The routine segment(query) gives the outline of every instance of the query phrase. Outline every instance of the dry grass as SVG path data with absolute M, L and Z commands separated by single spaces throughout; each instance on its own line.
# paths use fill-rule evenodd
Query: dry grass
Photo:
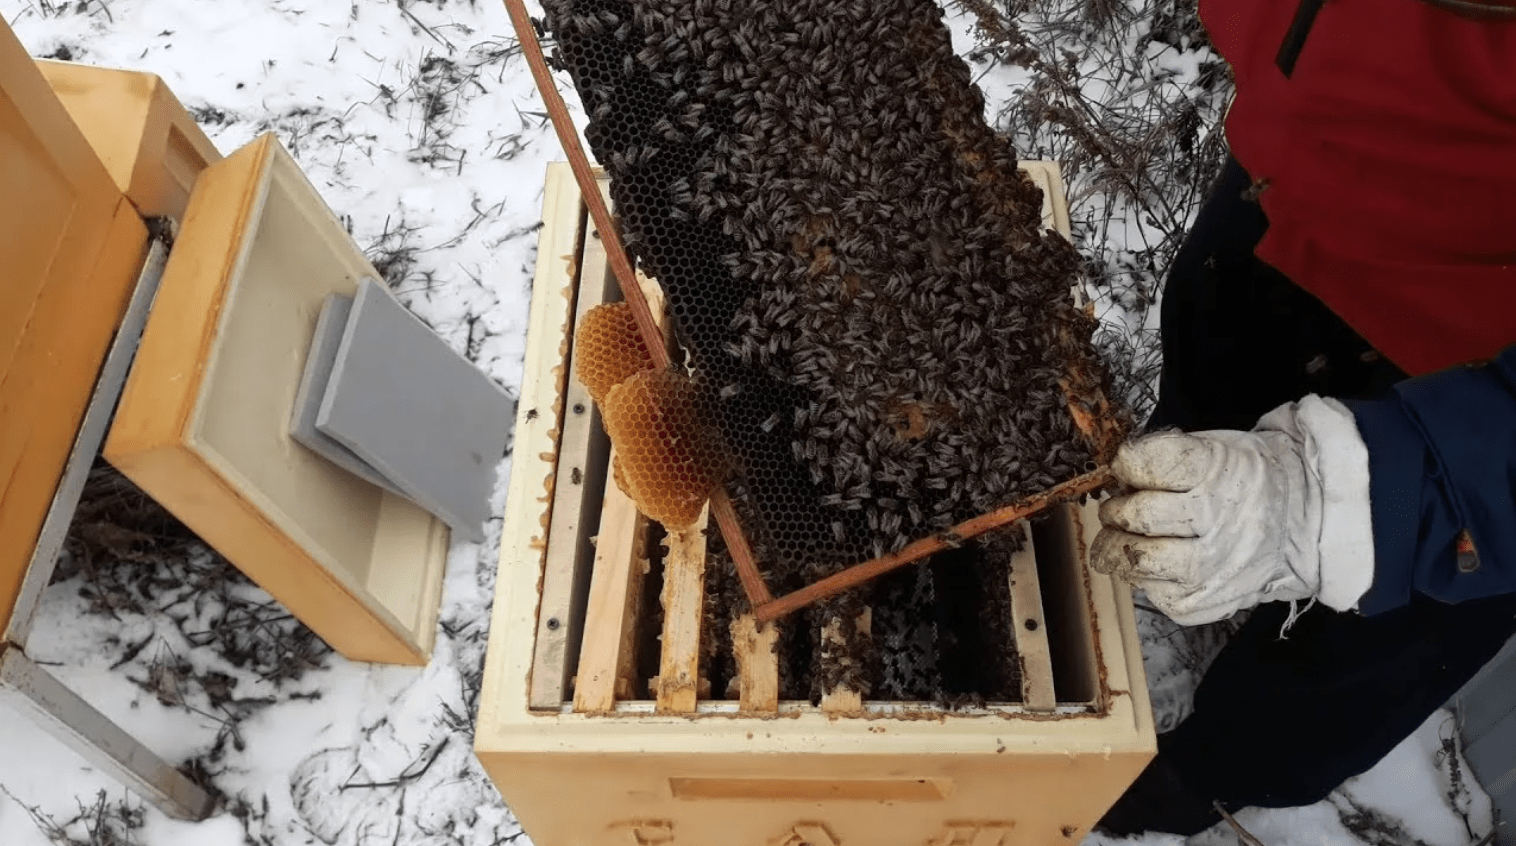
M 1074 240 L 1084 258 L 1086 278 L 1107 318 L 1096 340 L 1117 378 L 1117 390 L 1138 412 L 1150 411 L 1156 400 L 1154 385 L 1160 363 L 1155 320 L 1148 318 L 1160 295 L 1163 279 L 1226 155 L 1219 122 L 1232 89 L 1228 71 L 1210 47 L 1191 0 L 953 0 L 976 18 L 979 45 L 969 59 L 982 66 L 1001 64 L 1023 69 L 1029 81 L 1009 96 L 997 121 L 1023 157 L 1059 161 L 1068 185 Z
M 268 683 L 285 698 L 312 698 L 320 694 L 287 690 L 307 672 L 324 666 L 331 648 L 119 472 L 102 463 L 92 469 L 53 581 L 74 584 L 87 613 L 124 621 L 147 619 L 146 633 L 129 639 L 112 636 L 102 644 L 116 669 L 166 707 L 182 709 L 215 721 L 220 727 L 212 747 L 185 766 L 191 777 L 208 787 L 228 749 L 245 749 L 240 723 L 279 700 L 266 690 L 259 696 L 237 689 L 248 678 Z M 182 654 L 203 646 L 240 672 L 234 675 Z M 126 843 L 130 840 L 96 840 L 85 843 Z M 125 630 L 143 631 L 143 626 L 124 626 Z
M 78 812 L 71 817 L 62 821 L 34 806 L 24 803 L 1 786 L 0 791 L 24 810 L 46 839 L 56 846 L 141 846 L 142 842 L 137 835 L 145 822 L 143 803 L 126 796 L 112 802 L 104 790 L 99 791 L 92 803 L 78 802 Z

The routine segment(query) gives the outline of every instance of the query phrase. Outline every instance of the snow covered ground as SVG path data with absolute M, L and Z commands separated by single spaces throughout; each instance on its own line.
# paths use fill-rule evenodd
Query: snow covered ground
M 170 761 L 192 760 L 225 797 L 215 816 L 195 825 L 166 819 L 24 720 L 0 716 L 0 845 L 62 843 L 227 846 L 234 844 L 491 844 L 528 842 L 471 755 L 471 739 L 500 532 L 498 520 L 482 545 L 458 543 L 451 550 L 437 653 L 422 670 L 350 663 L 312 643 L 257 589 L 223 573 L 209 554 L 186 547 L 181 559 L 147 568 L 152 579 L 120 587 L 131 602 L 101 596 L 97 580 L 74 562 L 49 590 L 29 649 L 31 656 Z M 494 378 L 511 389 L 519 385 L 544 164 L 561 157 L 498 0 L 369 3 L 302 0 L 0 0 L 0 11 L 34 55 L 156 72 L 169 83 L 225 154 L 269 129 L 277 133 L 407 305 Z M 1239 820 L 1269 845 L 1355 843 L 1454 846 L 1475 842 L 1491 826 L 1488 802 L 1466 774 L 1446 751 L 1450 715 L 1438 714 L 1379 767 L 1312 809 L 1243 813 Z M 1087 217 L 1079 236 L 1094 273 L 1106 279 L 1101 302 L 1112 336 L 1126 339 L 1137 394 L 1146 383 L 1163 252 L 1152 246 L 1173 234 L 1142 229 L 1141 200 L 1098 191 L 1099 161 L 1070 171 L 1076 206 Z M 1173 723 L 1218 636 L 1214 631 L 1195 636 L 1144 613 L 1143 627 L 1161 723 Z M 1136 21 L 1124 40 L 1151 70 L 1091 94 L 1135 102 L 1122 85 L 1187 94 L 1201 83 L 1206 52 L 1157 40 L 1155 25 Z M 994 61 L 999 52 L 975 42 L 969 16 L 959 14 L 954 25 L 991 101 L 1027 149 L 1060 157 L 1057 134 L 1035 136 L 1008 111 L 1014 93 L 1034 76 Z M 1198 144 L 1212 138 L 1216 98 L 1195 95 Z M 248 639 L 227 641 L 228 619 L 243 617 Z M 1195 840 L 1208 846 L 1236 841 L 1222 827 Z M 190 596 L 171 587 L 198 580 L 219 586 Z

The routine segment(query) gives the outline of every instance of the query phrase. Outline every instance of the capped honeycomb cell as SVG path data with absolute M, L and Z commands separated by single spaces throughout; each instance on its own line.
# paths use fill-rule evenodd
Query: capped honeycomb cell
M 576 333 L 574 350 L 575 374 L 597 404 L 603 406 L 609 390 L 636 373 L 653 367 L 653 360 L 638 331 L 629 305 L 623 301 L 599 305 L 586 313 Z
M 698 391 L 690 377 L 673 371 L 648 369 L 637 373 L 610 388 L 600 408 L 604 426 L 617 451 L 614 479 L 643 513 L 672 530 L 695 525 L 712 491 L 719 485 L 727 465 L 717 432 L 702 422 L 695 409 Z

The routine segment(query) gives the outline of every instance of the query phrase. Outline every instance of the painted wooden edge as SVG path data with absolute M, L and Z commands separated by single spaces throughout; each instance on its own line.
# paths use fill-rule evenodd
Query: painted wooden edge
M 54 92 L 32 57 L 7 24 L 0 20 L 0 78 L 3 82 L 4 95 L 16 103 L 39 136 L 47 138 L 49 151 L 53 158 L 65 164 L 63 169 L 76 174 L 91 184 L 95 198 L 113 200 L 120 195 L 108 171 Z
M 533 672 L 534 642 L 550 526 L 567 355 L 573 320 L 573 269 L 581 199 L 568 164 L 555 161 L 546 166 L 539 238 L 516 420 L 487 656 L 480 703 L 479 725 L 486 726 L 492 718 L 528 713 Z M 488 740 L 476 737 L 476 743 L 483 745 Z
M 6 609 L 0 606 L 0 642 L 8 642 L 24 649 L 39 605 L 46 587 L 50 582 L 91 470 L 97 458 L 123 387 L 168 255 L 167 244 L 161 240 L 150 240 L 127 309 L 111 343 L 38 535 L 19 590 L 6 620 Z
M 164 81 L 153 73 L 41 59 L 36 64 L 100 158 L 121 192 L 129 198 L 144 217 L 165 216 L 182 219 L 196 177 L 207 165 L 220 160 L 221 155 Z
M 588 494 L 604 490 L 605 478 L 591 479 L 592 454 L 596 453 L 596 411 L 587 389 L 573 375 L 572 338 L 560 365 L 566 370 L 559 437 L 555 455 L 556 475 L 553 483 L 548 545 L 544 559 L 539 610 L 535 636 L 529 707 L 540 709 L 558 709 L 569 696 L 569 670 L 581 631 L 575 619 L 575 596 L 582 591 L 594 552 L 587 539 L 600 503 Z M 569 255 L 577 257 L 564 268 L 574 295 L 574 327 L 579 325 L 587 311 L 605 300 L 608 274 L 606 257 L 580 204 L 576 203 L 572 218 L 553 221 L 556 229 L 573 234 L 575 241 Z
M 411 631 L 388 610 L 369 603 L 328 569 L 309 557 L 299 544 L 270 523 L 267 517 L 210 468 L 196 452 L 179 444 L 111 459 L 113 465 L 221 553 L 338 652 L 355 661 L 423 665 L 429 658 Z
M 0 486 L 0 630 L 8 629 L 48 513 L 57 494 L 111 342 L 130 301 L 149 240 L 148 232 L 129 202 L 119 196 L 91 268 L 71 285 L 50 285 L 36 301 L 31 318 L 33 328 L 19 344 L 9 370 L 0 375 L 0 415 L 18 414 L 0 426 L 5 442 L 0 451 L 8 454 L 0 463 L 7 476 Z
M 641 543 L 645 535 L 646 518 L 637 511 L 635 504 L 616 484 L 607 485 L 601 513 L 577 674 L 574 683 L 574 710 L 583 713 L 606 713 L 613 709 L 624 641 L 623 632 L 630 622 L 628 613 L 632 598 L 631 586 L 642 555 Z
M 206 246 L 207 254 L 192 253 L 184 248 L 172 253 L 105 447 L 106 458 L 115 464 L 133 455 L 176 444 L 189 435 L 188 429 L 202 388 L 206 356 L 213 345 L 229 283 L 245 263 L 254 239 L 226 237 Z M 233 154 L 201 177 L 187 210 L 182 230 L 222 233 L 244 233 L 261 214 L 270 185 L 265 173 L 270 165 L 274 135 L 264 135 Z
M 1025 521 L 1015 524 L 1023 539 L 1023 547 L 1011 556 L 1009 577 L 1011 626 L 1020 663 L 1023 701 L 1028 710 L 1051 713 L 1057 703 L 1050 649 L 1037 566 L 1035 545 Z
M 820 710 L 830 716 L 854 716 L 863 713 L 863 692 L 839 686 L 830 690 L 823 692 L 820 703 Z M 822 627 L 821 639 L 839 642 L 843 639 L 838 622 L 834 620 Z M 859 633 L 866 635 L 871 632 L 871 609 L 865 607 L 856 619 L 855 626 Z
M 0 480 L 0 615 L 8 618 L 90 395 L 99 365 L 129 295 L 135 267 L 118 280 L 102 276 L 104 256 L 114 255 L 111 244 L 125 223 L 136 225 L 138 260 L 147 235 L 128 203 L 123 216 L 122 199 L 108 172 L 11 29 L 0 20 L 0 131 L 11 172 L 1 179 L 10 202 L 0 243 L 0 257 L 7 268 L 5 305 L 0 310 Z M 61 232 L 37 232 L 29 203 L 43 198 L 12 198 L 15 189 L 38 176 L 59 190 L 55 212 L 68 218 Z M 8 160 L 19 150 L 20 160 Z
M 741 712 L 757 714 L 776 714 L 778 709 L 778 656 L 776 650 L 781 620 L 758 625 L 751 614 L 742 614 L 731 623 L 731 633 L 739 680 L 739 703 Z
M 109 173 L 120 192 L 126 194 L 130 186 L 132 169 L 137 157 L 153 94 L 152 80 L 156 75 L 109 69 L 80 63 L 37 58 L 35 64 Z
M 1052 227 L 1066 238 L 1071 238 L 1071 222 L 1066 187 L 1061 175 L 1061 165 L 1055 161 L 1042 161 L 1042 165 L 1048 182 L 1048 193 L 1051 198 L 1051 207 L 1053 218 Z
M 1025 160 L 1019 162 L 1019 167 L 1043 193 L 1042 220 L 1045 227 L 1055 230 L 1066 238 L 1071 238 L 1071 228 L 1066 195 L 1059 164 L 1055 161 L 1043 160 Z
M 1087 554 L 1102 526 L 1098 514 L 1100 499 L 1091 496 L 1081 505 L 1067 505 L 1067 514 L 1072 523 L 1074 553 L 1082 566 L 1087 585 L 1097 672 L 1101 673 L 1104 701 L 1100 705 L 1113 719 L 1131 719 L 1134 732 L 1152 753 L 1156 751 L 1156 730 L 1130 586 L 1122 579 L 1095 572 Z
M 199 173 L 222 158 L 219 151 L 163 80 L 152 74 L 153 97 L 141 141 L 141 146 L 133 172 L 128 195 L 145 216 L 165 216 L 181 219 Z
M 663 589 L 661 599 L 664 615 L 661 645 L 659 682 L 656 697 L 657 711 L 673 713 L 687 713 L 695 711 L 699 689 L 700 634 L 704 611 L 707 509 L 693 527 L 670 532 L 665 545 Z
M 196 821 L 208 816 L 215 804 L 211 796 L 204 790 L 27 657 L 19 647 L 0 642 L 0 703 L 7 703 L 86 759 L 91 765 L 133 790 L 172 818 Z

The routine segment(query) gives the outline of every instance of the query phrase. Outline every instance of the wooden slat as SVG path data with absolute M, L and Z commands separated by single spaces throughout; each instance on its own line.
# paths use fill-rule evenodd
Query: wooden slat
M 664 615 L 659 682 L 657 693 L 657 708 L 660 712 L 689 713 L 695 711 L 699 687 L 698 666 L 701 624 L 703 616 L 706 547 L 705 528 L 709 518 L 706 510 L 693 527 L 670 533 L 666 545 L 662 599 Z
M 537 609 L 537 590 L 546 577 L 547 544 L 556 478 L 556 450 L 567 374 L 564 359 L 573 325 L 574 276 L 579 216 L 583 214 L 578 189 L 566 164 L 552 163 L 547 165 L 537 255 L 528 322 L 528 332 L 512 450 L 511 468 L 501 540 L 500 583 L 507 583 L 506 573 L 526 571 L 532 574 L 534 616 Z M 552 671 L 554 664 L 532 661 L 521 668 L 520 682 L 530 693 L 540 674 Z M 558 690 L 557 700 L 548 707 L 527 695 L 528 706 L 561 708 L 564 670 L 560 663 L 550 689 Z M 535 657 L 537 645 L 535 638 L 527 651 Z M 533 617 L 539 631 L 541 617 Z M 532 632 L 530 623 L 522 631 Z
M 1022 522 L 1015 529 L 1023 534 L 1024 547 L 1012 556 L 1009 579 L 1010 585 L 1012 628 L 1021 665 L 1023 700 L 1028 710 L 1047 712 L 1055 709 L 1056 701 L 1050 648 L 1044 614 L 1034 543 L 1028 525 Z
M 615 699 L 619 701 L 642 698 L 647 689 L 639 678 L 637 657 L 637 642 L 639 634 L 639 623 L 643 610 L 644 581 L 651 568 L 648 558 L 650 529 L 652 522 L 643 516 L 634 526 L 633 561 L 626 585 L 626 606 L 621 626 L 617 657 L 615 684 Z
M 781 623 L 776 621 L 759 625 L 751 614 L 743 614 L 731 624 L 732 641 L 739 675 L 740 710 L 749 713 L 776 713 L 778 706 L 778 656 L 775 650 Z
M 613 711 L 618 680 L 623 666 L 623 652 L 627 645 L 626 630 L 633 623 L 635 571 L 642 567 L 642 549 L 647 523 L 630 498 L 614 483 L 606 488 L 599 526 L 574 695 L 574 711 L 588 713 L 605 713 Z
M 822 694 L 820 709 L 825 713 L 836 715 L 848 715 L 861 713 L 863 709 L 862 692 L 840 686 Z M 834 620 L 822 628 L 822 640 L 841 643 L 842 637 L 839 624 Z M 859 615 L 855 623 L 856 631 L 860 634 L 867 635 L 871 630 L 871 609 L 865 608 Z
M 530 691 L 530 708 L 557 710 L 568 697 L 569 662 L 579 646 L 585 586 L 594 552 L 590 539 L 605 485 L 607 442 L 598 425 L 598 413 L 585 386 L 569 374 L 564 391 L 556 471 L 539 610 Z M 573 190 L 573 212 L 560 206 L 557 224 L 564 233 L 579 231 L 567 249 L 568 266 L 577 267 L 575 311 L 575 327 L 589 310 L 605 301 L 609 282 L 606 253 L 591 222 L 587 222 L 578 193 L 570 184 L 564 190 Z M 572 370 L 572 352 L 558 364 L 564 370 Z M 544 260 L 559 266 L 559 256 L 549 256 Z

